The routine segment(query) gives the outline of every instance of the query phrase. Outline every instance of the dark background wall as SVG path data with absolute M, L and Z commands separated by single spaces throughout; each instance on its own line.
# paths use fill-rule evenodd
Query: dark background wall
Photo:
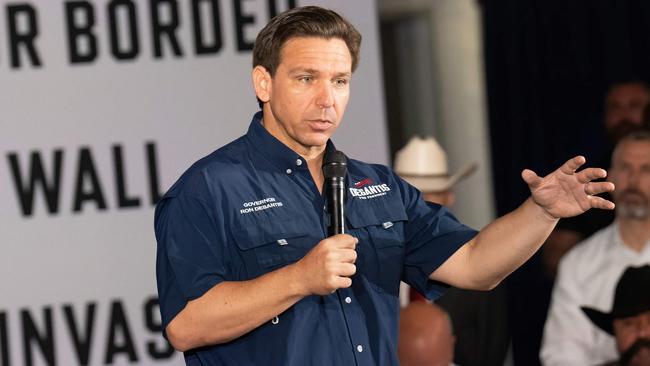
M 592 165 L 603 164 L 610 149 L 604 133 L 602 118 L 603 99 L 607 86 L 614 81 L 635 78 L 650 80 L 650 0 L 484 0 L 482 2 L 489 120 L 492 147 L 493 173 L 497 210 L 500 216 L 516 207 L 530 194 L 518 175 L 523 168 L 531 168 L 541 175 L 547 174 L 569 158 L 578 154 L 583 154 Z M 509 279 L 510 307 L 515 365 L 539 365 L 538 350 L 552 282 L 541 274 L 539 259 L 535 257 Z

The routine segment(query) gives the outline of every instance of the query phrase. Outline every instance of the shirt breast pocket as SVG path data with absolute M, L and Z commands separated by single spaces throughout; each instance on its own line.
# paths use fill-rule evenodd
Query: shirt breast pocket
M 241 229 L 233 233 L 234 238 L 241 255 L 248 270 L 257 276 L 285 266 L 302 258 L 319 240 L 310 235 L 307 224 L 303 218 L 289 218 L 281 220 L 262 222 Z
M 347 217 L 349 233 L 359 239 L 357 247 L 357 273 L 367 279 L 375 289 L 397 295 L 399 291 L 399 284 L 402 274 L 405 251 L 405 225 L 407 217 L 403 209 L 392 209 L 387 204 L 373 209 L 369 208 L 365 215 L 351 215 Z

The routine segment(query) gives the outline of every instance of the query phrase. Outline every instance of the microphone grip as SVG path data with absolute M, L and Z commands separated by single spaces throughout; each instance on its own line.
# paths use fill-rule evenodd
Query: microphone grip
M 345 184 L 345 179 L 342 177 L 334 177 L 326 179 L 329 190 L 328 199 L 328 211 L 330 215 L 330 224 L 328 228 L 328 236 L 332 236 L 345 233 L 345 214 L 344 210 Z

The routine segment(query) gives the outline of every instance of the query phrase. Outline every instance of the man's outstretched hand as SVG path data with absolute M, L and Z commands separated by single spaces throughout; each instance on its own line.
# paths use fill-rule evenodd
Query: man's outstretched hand
M 604 169 L 596 168 L 587 168 L 577 172 L 576 170 L 585 163 L 585 157 L 577 156 L 563 164 L 559 169 L 544 177 L 540 177 L 534 172 L 526 168 L 522 173 L 522 177 L 530 189 L 533 201 L 542 208 L 553 218 L 562 218 L 576 216 L 592 208 L 607 209 L 614 209 L 614 203 L 596 195 L 605 192 L 610 192 L 614 190 L 614 184 L 610 182 L 591 182 L 594 180 L 606 177 L 607 173 Z

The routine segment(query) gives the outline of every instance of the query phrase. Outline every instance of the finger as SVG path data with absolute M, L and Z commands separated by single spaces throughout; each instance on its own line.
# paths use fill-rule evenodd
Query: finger
M 355 248 L 357 243 L 358 243 L 358 239 L 348 234 L 338 234 L 334 236 L 333 236 L 327 239 L 333 240 L 335 244 L 333 245 L 337 248 L 346 248 L 353 249 Z
M 341 249 L 339 255 L 339 260 L 342 262 L 349 263 L 353 263 L 355 262 L 357 258 L 357 254 L 356 250 L 350 249 Z
M 569 175 L 573 174 L 576 170 L 586 162 L 586 159 L 582 156 L 577 156 L 569 160 L 564 164 L 561 166 L 560 170 L 564 173 Z
M 606 178 L 607 174 L 606 170 L 599 168 L 587 168 L 575 174 L 577 178 L 580 183 L 586 183 L 597 179 Z
M 590 182 L 586 184 L 585 185 L 585 193 L 589 195 L 596 195 L 605 192 L 610 192 L 614 191 L 615 187 L 613 183 L 609 182 Z
M 528 184 L 531 189 L 535 188 L 541 184 L 542 180 L 542 178 L 538 176 L 535 172 L 529 169 L 524 169 L 521 174 L 523 180 Z
M 341 263 L 337 272 L 338 275 L 341 276 L 349 277 L 355 274 L 356 272 L 356 265 L 349 263 Z
M 335 284 L 336 288 L 348 288 L 351 286 L 352 282 L 352 280 L 348 277 L 338 277 Z
M 590 204 L 592 208 L 605 209 L 606 209 L 610 210 L 615 208 L 615 207 L 614 203 L 601 197 L 595 196 L 589 196 L 589 198 Z

